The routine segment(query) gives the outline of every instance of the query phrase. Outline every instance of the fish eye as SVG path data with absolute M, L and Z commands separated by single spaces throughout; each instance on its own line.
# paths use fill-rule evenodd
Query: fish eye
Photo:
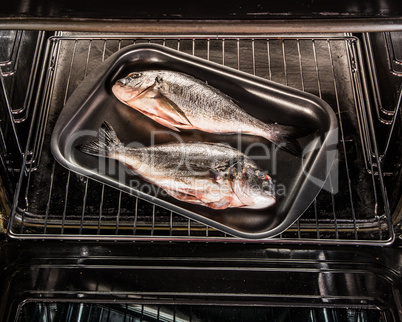
M 255 172 L 258 178 L 265 180 L 269 178 L 269 176 L 264 172 L 258 170 Z
M 132 72 L 134 73 L 131 73 L 127 76 L 130 78 L 137 79 L 135 78 L 140 78 L 142 75 L 142 73 L 138 73 Z

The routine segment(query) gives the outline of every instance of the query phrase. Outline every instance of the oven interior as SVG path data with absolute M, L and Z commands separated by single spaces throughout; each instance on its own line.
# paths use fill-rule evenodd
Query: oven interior
M 0 139 L 2 230 L 7 239 L 26 245 L 32 240 L 29 274 L 17 273 L 30 287 L 29 296 L 18 295 L 11 306 L 19 321 L 51 321 L 73 319 L 79 321 L 134 321 L 229 320 L 230 315 L 239 320 L 252 316 L 254 320 L 265 320 L 269 316 L 278 321 L 292 321 L 296 315 L 307 321 L 388 321 L 401 314 L 398 274 L 372 272 L 361 247 L 372 246 L 376 254 L 381 246 L 389 247 L 401 237 L 401 170 L 402 32 L 326 33 L 232 35 L 228 34 L 129 34 L 23 30 L 0 30 Z M 55 161 L 50 150 L 50 138 L 57 118 L 73 91 L 89 77 L 94 69 L 112 54 L 129 45 L 140 43 L 155 43 L 314 94 L 328 103 L 335 112 L 339 127 L 339 140 L 337 157 L 324 187 L 304 214 L 290 228 L 274 238 L 251 240 L 235 237 L 144 200 L 67 170 Z M 189 294 L 169 282 L 160 293 L 147 292 L 148 285 L 135 284 L 141 291 L 125 296 L 124 277 L 132 280 L 131 270 L 139 269 L 133 259 L 124 260 L 124 254 L 116 250 L 115 242 L 130 248 L 131 243 L 150 250 L 151 244 L 162 249 L 151 262 L 142 264 L 169 279 L 163 269 L 168 261 L 171 274 L 183 274 L 183 280 L 192 280 L 197 274 L 211 284 Z M 197 266 L 206 267 L 216 274 L 225 272 L 232 276 L 232 285 L 243 279 L 253 284 L 262 282 L 261 272 L 269 270 L 278 281 L 295 278 L 294 290 L 286 289 L 281 293 L 275 287 L 264 284 L 266 291 L 236 286 L 232 292 L 211 288 L 220 278 L 208 277 Z M 55 267 L 48 267 L 36 257 L 38 240 L 68 248 L 71 242 L 77 250 L 67 264 L 54 249 L 49 258 L 54 258 Z M 65 293 L 57 282 L 50 288 L 31 285 L 34 276 L 63 276 L 68 270 L 80 285 Z M 115 276 L 112 268 L 101 266 L 102 252 L 93 254 L 93 259 L 80 263 L 87 244 L 113 253 L 111 266 L 122 267 L 122 277 Z M 322 290 L 312 292 L 313 299 L 308 300 L 297 290 L 302 289 L 303 280 L 312 276 L 324 284 L 325 297 Z M 339 294 L 329 289 L 334 281 L 347 285 L 337 272 L 353 275 L 354 286 Z M 210 257 L 199 254 L 194 258 L 189 254 L 200 248 L 217 249 L 230 244 L 229 258 L 219 259 L 219 251 L 213 251 Z M 162 250 L 171 247 L 189 257 L 174 256 L 181 264 L 172 264 L 173 258 L 165 259 Z M 287 248 L 297 259 L 296 263 L 286 263 L 281 246 Z M 263 257 L 262 263 L 243 264 L 251 254 Z M 90 281 L 90 271 L 99 267 L 98 282 Z M 369 296 L 364 297 L 365 287 L 371 283 L 384 292 L 370 289 Z M 106 291 L 118 298 L 116 303 L 102 297 Z M 355 268 L 345 268 L 347 261 L 353 261 L 354 255 L 357 260 Z M 113 278 L 115 285 L 103 285 L 99 281 Z M 17 278 L 11 278 L 10 285 L 17 285 L 15 293 L 19 291 Z M 315 249 L 309 252 L 299 249 L 308 245 Z M 342 254 L 339 245 L 346 247 L 348 255 Z M 151 273 L 143 272 L 137 276 L 149 277 Z

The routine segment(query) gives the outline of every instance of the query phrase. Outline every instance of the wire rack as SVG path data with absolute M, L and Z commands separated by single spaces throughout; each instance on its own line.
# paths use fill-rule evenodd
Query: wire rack
M 68 239 L 221 241 L 248 242 L 234 237 L 155 205 L 64 169 L 54 159 L 50 152 L 50 138 L 53 127 L 61 110 L 75 88 L 108 56 L 126 46 L 137 43 L 156 43 L 314 94 L 326 101 L 334 110 L 339 122 L 339 157 L 330 176 L 324 188 L 299 220 L 279 236 L 257 242 L 354 244 L 361 243 L 376 245 L 390 243 L 394 239 L 388 202 L 381 167 L 376 167 L 375 160 L 378 154 L 369 107 L 364 71 L 360 58 L 362 54 L 361 43 L 358 38 L 347 35 L 305 37 L 271 36 L 264 37 L 188 36 L 126 36 L 72 35 L 60 33 L 48 40 L 46 52 L 46 64 L 41 77 L 41 95 L 35 108 L 36 114 L 33 120 L 9 226 L 9 235 L 16 238 L 45 238 Z

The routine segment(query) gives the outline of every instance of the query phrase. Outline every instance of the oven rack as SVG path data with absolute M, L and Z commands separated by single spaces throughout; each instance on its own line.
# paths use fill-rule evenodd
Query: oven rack
M 334 108 L 340 125 L 339 160 L 334 165 L 325 187 L 302 217 L 289 229 L 277 237 L 253 242 L 355 244 L 370 244 L 374 245 L 392 243 L 394 236 L 382 170 L 373 160 L 378 159 L 378 150 L 372 124 L 373 118 L 369 111 L 368 89 L 361 60 L 362 54 L 361 41 L 352 35 L 294 36 L 273 35 L 261 36 L 229 36 L 105 35 L 79 35 L 60 33 L 48 40 L 46 51 L 46 66 L 42 71 L 41 96 L 35 108 L 36 113 L 30 130 L 28 144 L 14 201 L 8 231 L 11 237 L 23 239 L 36 239 L 157 240 L 252 242 L 234 237 L 150 203 L 64 169 L 54 159 L 50 152 L 49 142 L 53 127 L 62 108 L 73 91 L 97 65 L 113 53 L 130 44 L 145 42 L 157 43 L 315 94 L 325 100 Z

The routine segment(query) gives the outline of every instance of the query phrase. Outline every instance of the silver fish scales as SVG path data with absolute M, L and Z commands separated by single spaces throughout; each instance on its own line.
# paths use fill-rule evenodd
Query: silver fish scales
M 263 137 L 283 149 L 299 157 L 302 149 L 296 139 L 305 134 L 305 129 L 297 127 L 273 123 L 265 123 L 249 114 L 240 107 L 228 96 L 217 89 L 194 77 L 179 72 L 154 70 L 132 73 L 116 82 L 112 88 L 114 95 L 125 104 L 137 110 L 163 125 L 173 130 L 184 129 L 196 129 L 210 133 L 229 134 L 239 133 Z
M 224 209 L 230 207 L 241 207 L 257 209 L 269 207 L 276 202 L 272 179 L 264 172 L 248 157 L 239 151 L 223 144 L 203 143 L 173 143 L 141 148 L 128 148 L 123 145 L 110 125 L 104 121 L 99 131 L 99 141 L 88 142 L 78 147 L 80 151 L 89 154 L 114 159 L 119 161 L 145 180 L 161 188 L 174 198 L 182 201 L 205 206 L 215 209 Z

